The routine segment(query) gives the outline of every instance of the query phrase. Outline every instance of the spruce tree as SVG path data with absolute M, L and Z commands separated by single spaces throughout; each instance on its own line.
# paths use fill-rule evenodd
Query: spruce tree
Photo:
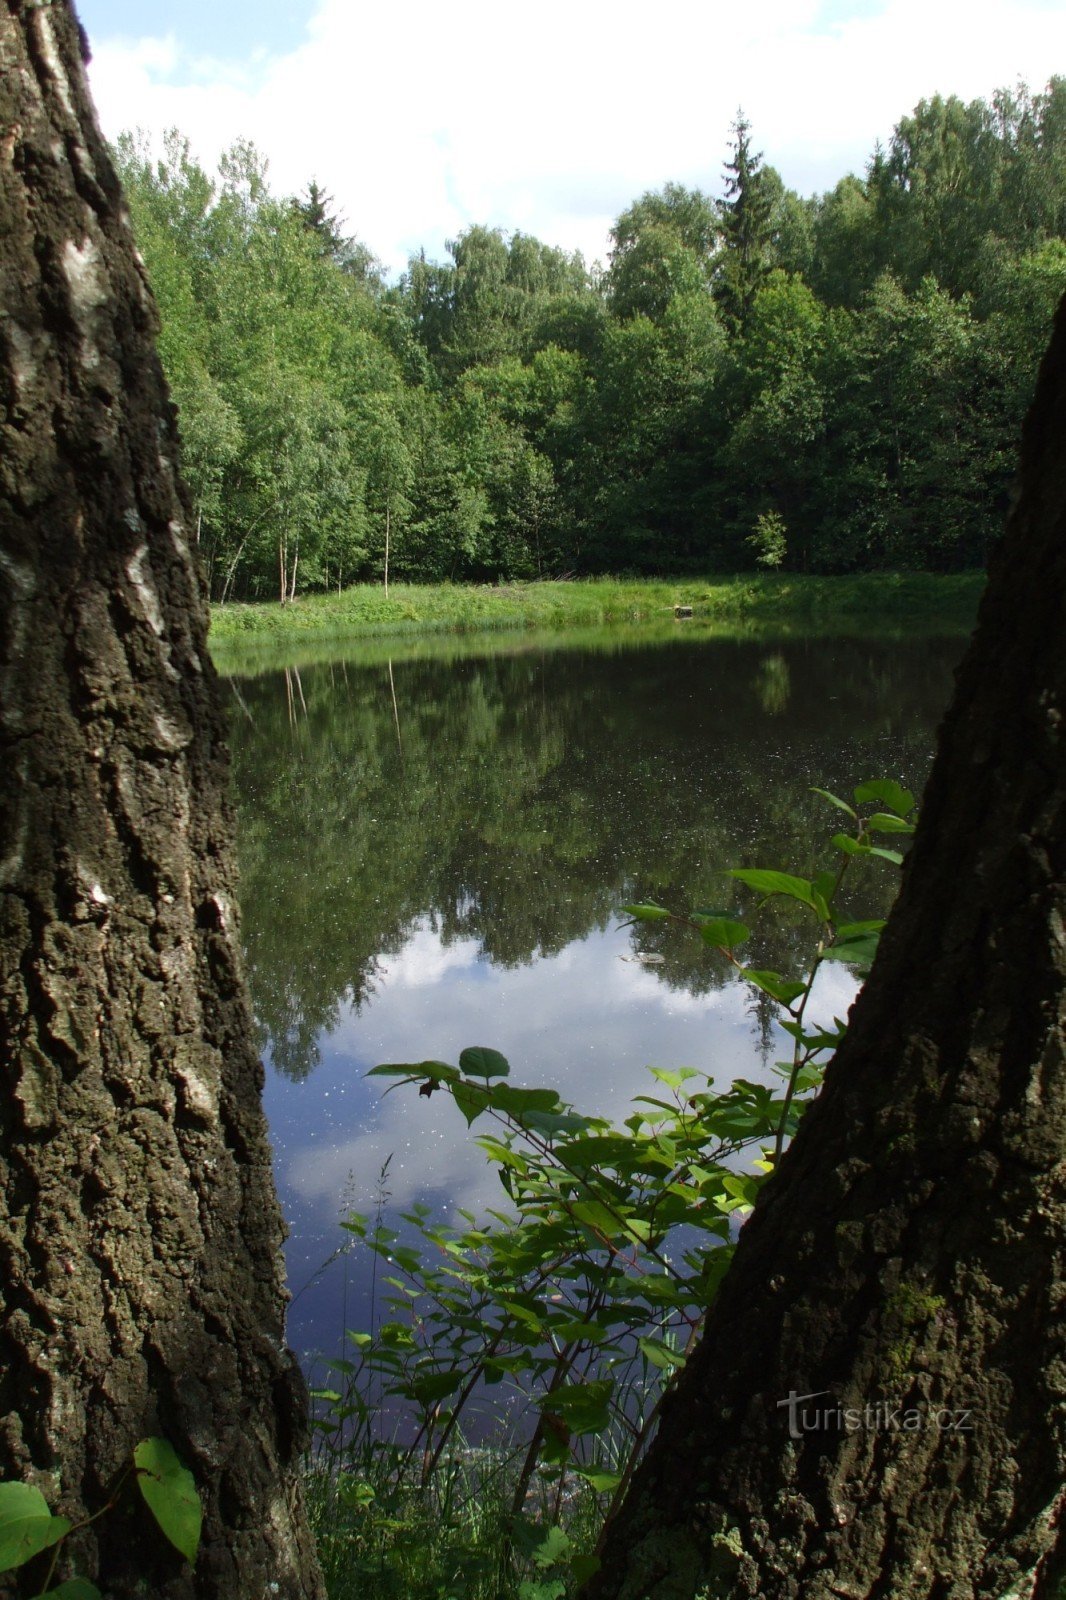
M 765 180 L 761 153 L 751 150 L 751 126 L 739 108 L 733 130 L 732 158 L 725 165 L 725 197 L 720 203 L 723 248 L 718 285 L 719 298 L 727 315 L 741 327 L 745 324 L 759 287 L 770 269 L 771 221 L 773 196 Z

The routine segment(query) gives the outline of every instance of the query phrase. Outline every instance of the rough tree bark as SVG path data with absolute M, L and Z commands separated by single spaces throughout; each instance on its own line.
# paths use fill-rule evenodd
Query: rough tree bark
M 897 905 L 825 1087 L 747 1225 L 698 1351 L 685 1372 L 609 1542 L 588 1600 L 689 1600 L 698 1595 L 760 1596 L 768 1600 L 1023 1600 L 1055 1596 L 1066 1562 L 1066 1270 L 1066 1172 L 1064 698 L 1066 691 L 1066 306 L 1063 302 L 1024 437 L 1021 498 L 993 566 L 975 637 L 959 674 Z
M 322 1592 L 295 1473 L 306 1425 L 302 1381 L 285 1343 L 281 1233 L 235 926 L 233 850 L 222 717 L 206 646 L 206 605 L 189 545 L 190 505 L 175 472 L 176 425 L 154 349 L 156 315 L 134 248 L 117 181 L 87 98 L 77 24 L 65 0 L 0 0 L 0 623 L 0 1272 L 0 1475 L 39 1484 L 54 1509 L 75 1517 L 98 1509 L 140 1437 L 164 1435 L 195 1472 L 207 1513 L 195 1574 L 126 1503 L 74 1540 L 79 1572 L 101 1580 L 108 1595 L 316 1600 Z

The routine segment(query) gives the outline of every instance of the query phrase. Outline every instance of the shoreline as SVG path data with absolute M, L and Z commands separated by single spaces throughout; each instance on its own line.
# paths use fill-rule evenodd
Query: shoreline
M 750 574 L 730 577 L 637 580 L 607 578 L 535 581 L 500 585 L 392 585 L 387 600 L 381 585 L 357 585 L 338 594 L 309 595 L 283 606 L 276 601 L 253 604 L 239 602 L 212 608 L 210 640 L 213 653 L 223 655 L 261 648 L 388 638 L 413 639 L 425 635 L 564 630 L 624 624 L 637 628 L 674 623 L 674 606 L 692 608 L 690 622 L 708 624 L 802 623 L 823 628 L 834 623 L 943 624 L 953 629 L 972 623 L 986 579 L 983 570 L 958 574 L 884 573 L 837 577 Z

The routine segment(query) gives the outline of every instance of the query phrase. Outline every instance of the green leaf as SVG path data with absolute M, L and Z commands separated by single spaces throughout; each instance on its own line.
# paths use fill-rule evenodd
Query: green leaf
M 433 1081 L 452 1081 L 458 1077 L 458 1070 L 453 1066 L 433 1060 L 412 1064 L 403 1064 L 389 1063 L 377 1065 L 368 1071 L 367 1076 L 411 1077 L 413 1079 L 429 1079 Z
M 574 1203 L 571 1208 L 572 1214 L 577 1221 L 610 1238 L 627 1231 L 625 1223 L 609 1208 L 598 1200 L 585 1200 Z
M 574 1466 L 575 1474 L 588 1482 L 597 1493 L 612 1493 L 621 1482 L 621 1474 L 604 1468 Z M 592 1568 L 592 1572 L 598 1570 L 599 1562 Z
M 500 1052 L 488 1047 L 470 1047 L 462 1051 L 459 1060 L 460 1069 L 469 1076 L 489 1079 L 509 1076 L 510 1068 L 508 1061 Z
M 571 1562 L 571 1570 L 574 1581 L 578 1588 L 582 1586 L 600 1570 L 602 1563 L 599 1557 L 593 1554 L 576 1555 Z M 619 1483 L 621 1478 L 614 1474 L 599 1474 L 604 1477 L 616 1477 Z M 614 1484 L 608 1487 L 614 1488 L 618 1484 Z M 598 1486 L 593 1482 L 593 1488 Z
M 430 1372 L 416 1376 L 410 1386 L 410 1392 L 413 1398 L 423 1405 L 430 1405 L 452 1393 L 462 1385 L 463 1373 L 458 1368 L 442 1372 Z
M 836 941 L 824 951 L 823 959 L 846 962 L 869 967 L 877 952 L 880 935 L 876 932 L 868 932 L 845 938 L 838 937 Z
M 180 1462 L 172 1447 L 165 1439 L 151 1438 L 140 1442 L 133 1453 L 138 1485 L 147 1505 L 164 1535 L 191 1564 L 195 1562 L 202 1522 L 202 1511 L 193 1476 Z
M 889 810 L 899 817 L 907 817 L 914 808 L 915 802 L 913 794 L 892 779 L 882 779 L 867 782 L 856 787 L 853 793 L 856 804 L 873 801 L 882 802 Z
M 535 1306 L 524 1303 L 519 1299 L 502 1295 L 497 1295 L 497 1303 L 501 1309 L 517 1321 L 539 1333 L 544 1327 L 543 1317 Z
M 833 835 L 832 844 L 846 854 L 853 856 L 861 854 L 888 860 L 897 865 L 902 864 L 903 856 L 897 851 L 876 846 L 844 834 Z
M 75 1577 L 64 1581 L 55 1588 L 38 1597 L 38 1600 L 102 1600 L 101 1593 L 95 1585 L 86 1579 Z
M 526 1157 L 517 1152 L 504 1142 L 491 1135 L 476 1136 L 475 1142 L 489 1157 L 495 1163 L 499 1166 L 512 1169 L 521 1174 L 529 1173 L 530 1163 Z
M 702 939 L 708 946 L 731 950 L 749 937 L 749 929 L 742 923 L 727 919 L 714 919 L 701 923 L 699 932 Z
M 648 1338 L 642 1337 L 637 1341 L 641 1350 L 654 1367 L 664 1371 L 673 1371 L 685 1365 L 685 1358 L 681 1353 L 662 1342 Z
M 673 1307 L 681 1304 L 682 1296 L 675 1279 L 665 1274 L 647 1275 L 642 1277 L 639 1291 L 642 1298 L 656 1305 Z
M 524 1123 L 531 1129 L 553 1139 L 562 1134 L 584 1132 L 596 1125 L 595 1119 L 583 1116 L 574 1112 L 552 1112 L 530 1111 L 523 1118 Z
M 882 812 L 873 814 L 865 820 L 865 825 L 868 831 L 910 834 L 915 833 L 914 824 L 898 816 Z
M 757 892 L 768 896 L 780 894 L 817 909 L 812 885 L 809 881 L 782 872 L 759 869 L 732 869 L 729 875 Z
M 473 1085 L 462 1082 L 458 1082 L 452 1086 L 452 1094 L 456 1104 L 464 1116 L 469 1127 L 490 1105 L 490 1091 L 487 1086 Z
M 806 985 L 796 980 L 790 980 L 773 971 L 747 968 L 742 971 L 742 976 L 781 1004 L 787 1006 L 805 992 Z
M 565 1558 L 570 1548 L 570 1538 L 561 1527 L 552 1526 L 531 1554 L 535 1564 L 542 1569 L 546 1569 L 557 1564 Z
M 841 1024 L 834 1033 L 823 1029 L 807 1031 L 800 1024 L 790 1021 L 782 1021 L 780 1025 L 786 1032 L 806 1047 L 817 1050 L 834 1049 L 839 1045 L 845 1030 Z M 789 1063 L 784 1064 L 786 1073 L 792 1069 Z
M 492 1107 L 520 1119 L 528 1111 L 551 1111 L 561 1106 L 558 1091 L 547 1089 L 519 1088 L 506 1084 L 494 1084 L 490 1090 Z
M 845 941 L 862 935 L 879 934 L 885 926 L 885 918 L 875 918 L 847 923 L 842 923 L 837 926 L 836 931 L 837 941 Z
M 540 1397 L 537 1403 L 543 1411 L 560 1414 L 574 1431 L 580 1433 L 601 1433 L 608 1427 L 610 1419 L 609 1404 L 614 1385 L 611 1379 L 596 1379 L 583 1384 L 563 1385 Z
M 656 922 L 670 919 L 672 914 L 669 910 L 651 903 L 645 904 L 629 904 L 621 906 L 621 911 L 637 922 Z
M 812 880 L 812 890 L 815 896 L 820 898 L 822 903 L 826 904 L 827 908 L 835 889 L 837 881 L 837 874 L 832 871 L 823 871 Z
M 675 1089 L 679 1088 L 686 1082 L 699 1075 L 694 1068 L 682 1067 L 675 1069 L 649 1068 L 651 1075 L 669 1087 Z
M 840 798 L 826 790 L 815 786 L 810 787 L 812 792 L 826 799 L 832 804 L 855 819 L 858 815 L 853 808 Z
M 16 1481 L 0 1482 L 0 1572 L 9 1571 L 26 1563 L 41 1551 L 54 1545 L 68 1533 L 72 1525 L 68 1518 L 53 1516 L 41 1492 L 33 1486 Z
M 525 1579 L 519 1585 L 518 1600 L 564 1600 L 566 1589 L 565 1583 L 559 1578 L 541 1580 Z

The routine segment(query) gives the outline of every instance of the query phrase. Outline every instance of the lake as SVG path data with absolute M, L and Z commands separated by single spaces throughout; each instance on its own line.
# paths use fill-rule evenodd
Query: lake
M 267 1073 L 266 1098 L 282 1204 L 289 1222 L 290 1340 L 303 1357 L 338 1348 L 343 1328 L 367 1324 L 367 1284 L 354 1256 L 327 1262 L 344 1240 L 337 1219 L 349 1209 L 374 1212 L 376 1180 L 387 1160 L 387 1219 L 420 1198 L 442 1211 L 501 1204 L 503 1191 L 448 1097 L 391 1092 L 365 1074 L 380 1061 L 456 1060 L 465 1045 L 488 1044 L 508 1055 L 515 1083 L 553 1087 L 581 1109 L 624 1118 L 632 1095 L 648 1092 L 647 1066 L 694 1066 L 724 1084 L 738 1075 L 765 1080 L 787 1045 L 766 1005 L 690 932 L 676 926 L 626 927 L 619 906 L 643 898 L 677 909 L 751 910 L 750 896 L 725 875 L 731 866 L 775 867 L 810 874 L 831 863 L 839 816 L 810 786 L 845 794 L 868 777 L 893 777 L 920 791 L 964 638 L 719 638 L 680 623 L 668 632 L 368 643 L 300 667 L 231 670 L 227 680 L 238 800 L 244 946 Z M 760 964 L 797 972 L 811 940 L 799 918 L 765 911 L 750 955 Z M 897 868 L 864 866 L 849 892 L 855 915 L 883 915 L 894 893 Z M 845 1014 L 856 985 L 847 967 L 825 967 L 817 1002 L 826 1017 Z

